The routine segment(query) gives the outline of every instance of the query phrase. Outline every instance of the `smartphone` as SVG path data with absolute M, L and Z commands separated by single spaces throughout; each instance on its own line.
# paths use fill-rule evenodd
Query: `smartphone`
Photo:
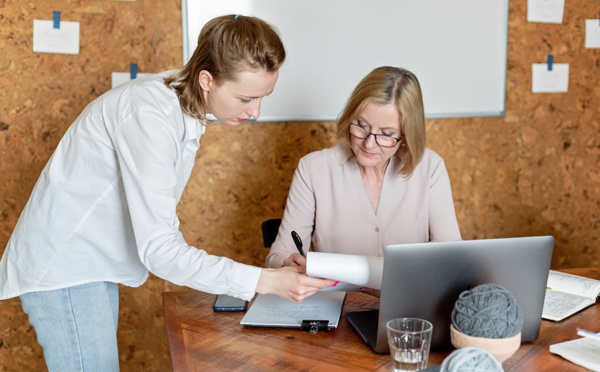
M 245 300 L 221 294 L 222 295 L 217 295 L 213 306 L 213 310 L 219 312 L 224 312 L 245 311 L 247 308 L 248 302 Z

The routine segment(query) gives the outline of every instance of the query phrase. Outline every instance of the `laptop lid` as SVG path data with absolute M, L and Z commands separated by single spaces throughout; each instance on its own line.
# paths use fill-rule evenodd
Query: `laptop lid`
M 387 340 L 386 323 L 393 318 L 404 317 L 416 317 L 425 319 L 433 323 L 432 349 L 451 348 L 450 337 L 451 313 L 460 293 L 481 284 L 494 283 L 503 286 L 514 295 L 523 312 L 524 320 L 522 335 L 522 342 L 534 340 L 538 337 L 546 285 L 551 262 L 554 240 L 552 236 L 453 241 L 390 245 L 385 248 L 380 307 L 378 312 L 356 312 L 347 314 L 348 321 L 368 344 L 378 353 L 390 352 Z

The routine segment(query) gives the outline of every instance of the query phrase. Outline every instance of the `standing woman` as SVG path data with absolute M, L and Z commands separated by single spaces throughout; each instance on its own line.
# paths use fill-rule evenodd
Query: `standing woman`
M 23 308 L 35 330 L 50 371 L 119 371 L 119 360 L 117 347 L 118 283 L 136 288 L 147 280 L 149 272 L 176 284 L 211 293 L 223 293 L 248 300 L 256 293 L 269 293 L 298 302 L 334 282 L 307 277 L 300 268 L 263 269 L 238 263 L 226 258 L 213 256 L 186 243 L 180 231 L 176 208 L 193 167 L 200 136 L 204 133 L 207 114 L 211 114 L 225 124 L 234 126 L 259 115 L 262 98 L 273 91 L 285 54 L 281 40 L 272 27 L 258 18 L 229 15 L 210 20 L 201 31 L 196 51 L 183 69 L 143 77 L 111 90 L 89 104 L 67 131 L 44 169 L 16 226 L 0 263 L 0 300 L 20 296 Z

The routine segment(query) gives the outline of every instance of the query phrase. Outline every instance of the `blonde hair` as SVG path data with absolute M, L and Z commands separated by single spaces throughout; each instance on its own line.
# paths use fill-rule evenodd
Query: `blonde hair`
M 409 177 L 422 158 L 424 153 L 426 142 L 424 109 L 420 85 L 416 76 L 410 71 L 395 67 L 383 66 L 375 69 L 362 79 L 355 88 L 338 120 L 337 127 L 337 139 L 350 144 L 349 126 L 361 113 L 369 102 L 383 105 L 394 104 L 400 113 L 401 130 L 403 136 L 398 147 L 397 154 L 401 155 L 404 165 L 400 173 Z
M 199 81 L 199 73 L 203 70 L 209 71 L 217 85 L 229 81 L 236 81 L 237 73 L 246 70 L 258 70 L 268 72 L 276 72 L 284 62 L 286 55 L 283 44 L 276 30 L 266 22 L 258 18 L 238 15 L 228 15 L 215 18 L 206 23 L 199 34 L 197 47 L 187 64 L 179 71 L 165 79 L 165 84 L 176 91 L 182 108 L 187 115 L 203 121 L 208 110 Z

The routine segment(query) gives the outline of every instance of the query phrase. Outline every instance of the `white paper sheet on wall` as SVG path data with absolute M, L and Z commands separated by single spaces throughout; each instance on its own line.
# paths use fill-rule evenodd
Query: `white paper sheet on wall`
M 563 17 L 565 0 L 528 0 L 527 4 L 527 21 L 530 22 L 553 23 L 562 23 Z
M 43 53 L 70 54 L 79 54 L 80 38 L 79 40 L 80 26 L 79 22 L 70 22 L 60 21 L 60 28 L 54 28 L 54 22 L 49 20 L 34 20 L 33 29 L 33 51 Z
M 553 64 L 552 70 L 549 70 L 547 64 L 532 64 L 532 93 L 539 93 L 562 92 L 568 92 L 569 72 L 569 64 Z
M 600 48 L 600 19 L 587 19 L 585 22 L 586 25 L 585 48 Z
M 128 72 L 112 72 L 111 79 L 111 87 L 113 88 L 128 82 L 132 80 L 131 78 L 131 74 Z M 137 77 L 142 77 L 150 74 L 147 73 L 139 73 L 138 72 Z

